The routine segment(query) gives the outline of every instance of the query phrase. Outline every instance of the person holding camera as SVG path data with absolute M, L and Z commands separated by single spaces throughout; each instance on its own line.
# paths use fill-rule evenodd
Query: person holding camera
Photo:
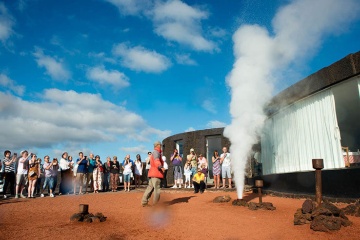
M 198 164 L 198 160 L 197 155 L 194 150 L 193 148 L 190 149 L 190 153 L 191 154 L 187 155 L 187 160 L 190 161 L 191 165 L 192 176 L 194 176 L 197 172 Z M 192 187 L 194 187 L 194 184 L 192 184 Z
M 66 152 L 64 152 L 60 161 L 61 177 L 60 189 L 60 193 L 58 194 L 68 194 L 71 192 L 72 186 L 72 174 L 73 162 L 68 160 L 68 153 Z
M 87 172 L 88 162 L 86 158 L 85 156 L 84 158 L 83 152 L 79 152 L 79 157 L 77 160 L 77 166 L 78 164 L 76 178 L 74 185 L 74 195 L 76 194 L 77 184 L 79 185 L 79 194 L 83 194 L 82 190 L 83 188 L 84 182 L 84 178 Z
M 175 148 L 173 153 L 171 156 L 170 161 L 172 162 L 173 166 L 174 182 L 174 186 L 171 188 L 181 188 L 181 187 L 183 183 L 182 163 L 182 158 L 178 152 L 179 151 Z
M 34 192 L 37 180 L 39 178 L 40 174 L 40 163 L 41 159 L 39 158 L 34 154 L 33 154 L 29 162 L 28 181 L 29 181 L 28 192 L 28 198 L 35 198 L 34 196 Z
M 3 166 L 4 176 L 3 195 L 3 198 L 7 198 L 6 192 L 8 187 L 10 187 L 10 194 L 13 195 L 15 194 L 15 168 L 17 157 L 17 153 L 13 153 L 15 154 L 12 156 L 11 155 L 11 151 L 7 150 L 4 153 L 4 157 L 5 157 L 2 162 Z
M 44 197 L 44 191 L 48 186 L 49 190 L 50 197 L 54 197 L 53 190 L 54 186 L 54 182 L 53 171 L 57 171 L 58 167 L 57 164 L 57 160 L 55 157 L 52 162 L 48 162 L 50 161 L 50 157 L 48 155 L 44 157 L 44 163 L 43 165 L 45 178 L 41 194 L 41 195 L 39 196 Z
M 20 197 L 23 198 L 27 198 L 23 195 L 23 191 L 26 185 L 27 185 L 27 181 L 28 177 L 27 178 L 29 164 L 28 163 L 28 159 L 29 155 L 27 150 L 24 150 L 20 152 L 21 157 L 18 162 L 17 166 L 16 183 L 15 198 L 18 198 L 20 193 Z

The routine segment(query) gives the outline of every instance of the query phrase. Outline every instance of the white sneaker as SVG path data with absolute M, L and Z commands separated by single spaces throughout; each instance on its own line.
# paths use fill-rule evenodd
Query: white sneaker
M 182 188 L 180 184 L 178 188 L 181 189 Z
M 177 186 L 175 185 L 171 188 L 177 188 Z
M 16 193 L 15 198 L 15 199 L 19 198 L 19 197 Z
M 50 197 L 54 197 L 54 195 L 52 194 L 50 194 Z
M 40 197 L 44 197 L 44 194 L 41 194 Z
M 7 195 L 3 195 L 3 198 L 6 199 L 7 197 Z

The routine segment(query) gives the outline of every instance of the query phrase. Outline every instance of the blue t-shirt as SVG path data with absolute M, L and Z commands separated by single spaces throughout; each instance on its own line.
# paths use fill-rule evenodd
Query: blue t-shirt
M 87 173 L 87 169 L 88 169 L 87 165 L 87 161 L 88 160 L 84 159 L 78 164 L 77 173 Z M 78 162 L 80 159 L 77 159 Z

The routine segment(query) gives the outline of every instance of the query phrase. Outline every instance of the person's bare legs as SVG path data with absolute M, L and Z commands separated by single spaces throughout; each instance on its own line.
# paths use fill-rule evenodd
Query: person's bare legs
M 217 175 L 217 188 L 220 188 L 220 175 Z
M 223 190 L 225 188 L 225 184 L 226 178 L 223 178 L 222 181 L 223 184 L 222 185 Z
M 229 184 L 229 188 L 232 188 L 232 178 L 229 178 L 228 180 Z

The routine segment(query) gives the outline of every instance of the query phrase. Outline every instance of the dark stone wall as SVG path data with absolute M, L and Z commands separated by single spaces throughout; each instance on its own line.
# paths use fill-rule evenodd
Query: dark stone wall
M 360 51 L 353 54 L 351 54 L 327 67 L 324 68 L 300 81 L 294 84 L 277 95 L 271 100 L 267 108 L 268 113 L 271 114 L 288 105 L 294 102 L 312 94 L 328 87 L 346 80 L 352 77 L 360 74 Z
M 176 141 L 182 140 L 183 144 L 183 166 L 186 161 L 186 156 L 189 152 L 192 147 L 198 155 L 199 153 L 206 154 L 206 137 L 213 136 L 221 136 L 221 145 L 230 148 L 230 141 L 226 138 L 223 135 L 224 128 L 213 128 L 215 129 L 210 129 L 188 132 L 182 133 L 171 136 L 163 140 L 162 145 L 163 143 L 163 155 L 166 156 L 168 166 L 169 166 L 167 177 L 168 182 L 170 185 L 174 183 L 173 174 L 173 166 L 170 161 L 170 157 L 174 150 L 176 146 Z M 221 154 L 221 149 L 219 149 L 219 150 Z
M 357 167 L 351 168 L 332 170 L 322 170 L 322 192 L 324 197 L 341 198 L 360 198 L 360 168 Z M 264 179 L 264 190 L 269 190 L 278 192 L 302 194 L 307 195 L 315 195 L 315 170 L 310 172 L 300 172 L 280 174 L 266 175 L 254 178 L 257 179 Z

